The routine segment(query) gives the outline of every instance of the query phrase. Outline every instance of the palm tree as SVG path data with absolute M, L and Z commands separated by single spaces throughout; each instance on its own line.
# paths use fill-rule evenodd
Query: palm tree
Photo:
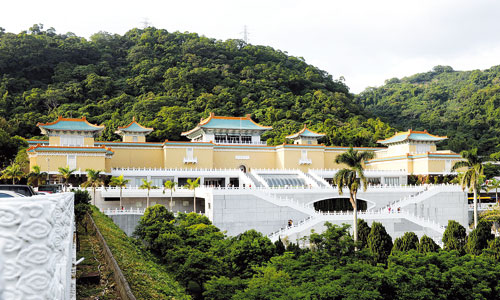
M 499 204 L 500 206 L 500 202 L 498 198 L 498 188 L 500 188 L 500 181 L 494 178 L 488 182 L 487 190 L 488 192 L 494 189 L 495 191 L 495 197 L 497 204 Z
M 120 188 L 120 209 L 123 209 L 122 202 L 122 189 L 126 186 L 129 181 L 128 179 L 124 179 L 123 173 L 122 175 L 121 175 L 117 177 L 112 177 L 109 184 L 111 186 L 115 186 Z
M 477 155 L 477 147 L 469 151 L 465 150 L 460 153 L 464 160 L 456 162 L 452 168 L 452 172 L 453 171 L 463 168 L 466 168 L 459 180 L 461 186 L 463 190 L 468 189 L 473 191 L 474 201 L 474 228 L 476 228 L 478 220 L 477 201 L 478 185 L 480 184 L 482 175 L 484 171 L 483 158 Z
M 40 166 L 36 165 L 35 164 L 32 168 L 32 173 L 31 171 L 28 175 L 28 184 L 37 186 L 37 187 L 41 185 L 45 182 L 47 174 L 46 172 L 42 172 Z
M 343 187 L 347 187 L 349 189 L 350 197 L 350 201 L 353 208 L 353 226 L 354 240 L 356 243 L 358 238 L 357 227 L 357 193 L 361 184 L 365 192 L 367 185 L 367 181 L 364 175 L 364 169 L 363 164 L 365 161 L 374 157 L 373 152 L 359 152 L 350 148 L 348 151 L 343 153 L 336 157 L 335 162 L 338 164 L 346 164 L 349 168 L 339 170 L 335 175 L 333 179 L 338 188 L 339 195 L 342 195 L 343 191 L 342 192 Z
M 165 189 L 169 189 L 170 191 L 170 210 L 172 213 L 173 205 L 173 191 L 175 191 L 175 187 L 177 184 L 176 182 L 168 180 L 164 184 L 164 189 L 163 193 L 165 193 Z
M 0 179 L 6 179 L 8 180 L 12 179 L 12 184 L 16 184 L 16 180 L 21 180 L 25 175 L 25 174 L 22 169 L 22 167 L 18 164 L 13 163 L 5 168 L 2 173 L 2 175 Z
M 59 172 L 59 175 L 62 180 L 63 177 L 64 181 L 64 191 L 68 190 L 67 189 L 68 182 L 73 173 L 77 170 L 75 169 L 70 169 L 69 166 L 65 166 L 67 167 L 60 167 L 58 168 Z
M 186 184 L 184 187 L 194 191 L 194 211 L 196 214 L 196 187 L 197 189 L 200 185 L 199 184 L 200 178 L 199 176 L 196 180 L 188 179 Z
M 150 190 L 155 188 L 152 181 L 148 181 L 144 179 L 142 179 L 142 185 L 138 188 L 143 189 L 147 189 L 147 201 L 146 208 L 150 207 L 149 206 L 149 200 Z
M 92 187 L 93 191 L 93 205 L 95 205 L 96 201 L 96 188 L 104 185 L 104 181 L 101 177 L 101 170 L 87 169 L 86 168 L 87 176 L 87 181 L 82 184 L 82 187 L 86 188 L 88 187 Z

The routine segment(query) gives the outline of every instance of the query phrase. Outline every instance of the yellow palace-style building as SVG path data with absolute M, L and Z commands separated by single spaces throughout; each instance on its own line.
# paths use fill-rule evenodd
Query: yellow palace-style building
M 306 126 L 298 132 L 286 137 L 294 143 L 275 146 L 269 146 L 261 140 L 261 134 L 273 128 L 255 123 L 248 114 L 244 117 L 229 117 L 215 116 L 212 112 L 209 117 L 200 121 L 196 127 L 181 134 L 192 141 L 146 142 L 146 137 L 154 129 L 144 127 L 134 120 L 125 127 L 118 127 L 117 133 L 122 137 L 122 142 L 111 142 L 95 141 L 105 127 L 89 123 L 85 118 L 77 119 L 59 117 L 56 121 L 49 123 L 39 123 L 38 126 L 43 134 L 48 136 L 48 140 L 29 140 L 30 146 L 28 150 L 30 166 L 39 165 L 42 171 L 57 175 L 59 167 L 68 167 L 84 174 L 86 169 L 102 170 L 105 174 L 118 176 L 121 170 L 128 170 L 126 177 L 132 178 L 131 185 L 140 185 L 140 180 L 147 178 L 159 186 L 171 176 L 144 176 L 138 173 L 136 177 L 129 171 L 134 169 L 177 170 L 185 170 L 185 178 L 191 178 L 189 170 L 205 170 L 236 169 L 246 173 L 252 170 L 295 170 L 306 173 L 338 169 L 344 167 L 335 163 L 335 157 L 346 151 L 349 147 L 326 146 L 317 142 L 325 135 L 309 130 Z M 410 131 L 398 133 L 392 137 L 378 142 L 384 147 L 367 147 L 354 149 L 374 152 L 375 158 L 365 163 L 371 182 L 379 184 L 405 184 L 405 175 L 444 175 L 450 173 L 453 163 L 461 159 L 459 155 L 450 151 L 437 151 L 436 143 L 447 138 L 419 131 Z M 202 176 L 203 183 L 221 186 L 240 184 L 240 180 L 217 175 L 213 178 Z M 300 184 L 300 181 L 293 180 L 287 184 Z M 182 181 L 182 175 L 177 175 L 175 179 Z M 265 179 L 263 185 L 270 184 Z
M 299 238 L 313 229 L 321 233 L 325 220 L 336 224 L 349 223 L 352 218 L 345 210 L 349 208 L 348 192 L 341 193 L 330 185 L 337 170 L 346 167 L 335 163 L 335 158 L 350 148 L 324 145 L 320 143 L 324 136 L 305 127 L 297 133 L 287 136 L 289 143 L 275 146 L 268 145 L 261 140 L 261 135 L 272 128 L 258 124 L 248 115 L 241 117 L 216 116 L 212 113 L 187 132 L 181 134 L 191 141 L 146 142 L 146 136 L 154 130 L 143 126 L 134 119 L 126 126 L 117 128 L 116 133 L 122 137 L 122 142 L 95 141 L 105 127 L 92 124 L 85 119 L 59 118 L 53 122 L 37 124 L 42 133 L 48 136 L 48 140 L 29 140 L 28 153 L 31 167 L 37 165 L 51 176 L 52 181 L 58 180 L 58 167 L 68 167 L 85 177 L 86 169 L 102 170 L 106 175 L 122 176 L 129 181 L 123 194 L 116 188 L 97 189 L 93 202 L 102 210 L 113 209 L 108 212 L 127 233 L 133 232 L 134 223 L 120 218 L 154 204 L 164 204 L 174 211 L 194 211 L 203 213 L 217 226 L 232 236 L 253 228 L 277 239 L 280 235 Z M 409 130 L 379 141 L 381 147 L 354 148 L 359 151 L 374 151 L 374 158 L 365 162 L 365 175 L 371 186 L 365 191 L 359 191 L 358 198 L 364 219 L 382 222 L 392 236 L 397 237 L 408 231 L 414 231 L 419 235 L 426 234 L 439 240 L 444 229 L 441 225 L 452 219 L 466 226 L 468 222 L 467 196 L 458 185 L 408 185 L 409 175 L 449 175 L 455 162 L 461 160 L 461 156 L 450 151 L 438 151 L 435 144 L 447 138 L 422 131 Z M 182 188 L 188 179 L 200 178 L 200 187 L 194 191 Z M 147 192 L 138 188 L 144 180 L 151 181 L 158 189 Z M 164 191 L 160 188 L 168 180 L 177 182 L 177 190 Z M 281 232 L 291 219 L 298 225 Z M 344 208 L 343 214 L 337 214 Z

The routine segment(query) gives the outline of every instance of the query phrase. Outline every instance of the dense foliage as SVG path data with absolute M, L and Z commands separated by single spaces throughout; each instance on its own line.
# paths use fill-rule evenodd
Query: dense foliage
M 450 137 L 447 141 L 442 142 L 443 146 L 458 152 L 469 148 L 478 147 L 482 155 L 500 151 L 500 65 L 483 71 L 478 70 L 470 71 L 454 71 L 450 66 L 435 66 L 432 71 L 417 74 L 400 79 L 394 78 L 386 81 L 384 86 L 376 88 L 368 88 L 357 96 L 357 102 L 377 116 L 401 130 L 413 129 L 418 130 L 427 130 L 432 133 Z
M 163 206 L 157 205 L 148 208 L 137 229 L 136 235 L 165 265 L 178 281 L 197 299 L 225 300 L 230 299 L 246 300 L 285 299 L 465 299 L 498 299 L 500 295 L 500 285 L 497 279 L 500 274 L 500 238 L 491 240 L 485 244 L 482 233 L 470 240 L 469 247 L 479 250 L 482 254 L 465 254 L 465 252 L 441 250 L 435 242 L 425 235 L 420 239 L 413 233 L 406 233 L 394 247 L 383 226 L 379 223 L 373 223 L 371 229 L 364 220 L 359 220 L 360 228 L 359 242 L 355 243 L 347 225 L 337 226 L 325 222 L 326 230 L 322 233 L 312 233 L 308 238 L 309 248 L 300 248 L 286 239 L 271 243 L 268 238 L 252 229 L 235 237 L 227 237 L 205 217 L 193 213 L 174 216 Z M 461 235 L 447 234 L 447 243 Z
M 374 146 L 376 140 L 394 133 L 388 125 L 376 119 L 366 118 L 366 112 L 353 102 L 353 97 L 342 80 L 334 80 L 329 74 L 307 63 L 302 59 L 268 47 L 247 44 L 240 40 L 221 41 L 200 36 L 194 33 L 170 33 L 165 30 L 152 28 L 130 30 L 124 35 L 97 33 L 87 40 L 71 33 L 57 34 L 54 29 L 43 30 L 43 25 L 35 25 L 29 30 L 18 34 L 6 33 L 0 28 L 0 125 L 0 141 L 3 132 L 29 137 L 40 136 L 36 123 L 52 121 L 59 115 L 77 117 L 86 116 L 90 122 L 107 125 L 102 139 L 113 140 L 120 138 L 114 134 L 117 126 L 128 124 L 134 115 L 143 125 L 156 128 L 149 137 L 152 141 L 179 140 L 181 132 L 191 128 L 211 111 L 218 115 L 241 116 L 250 113 L 260 124 L 273 126 L 274 130 L 264 135 L 270 144 L 284 143 L 286 135 L 299 130 L 305 122 L 313 129 L 327 133 L 325 143 L 346 146 Z
M 111 219 L 100 212 L 94 207 L 92 207 L 92 216 L 99 230 L 103 236 L 119 266 L 128 282 L 134 295 L 138 299 L 148 300 L 151 299 L 192 299 L 184 291 L 181 287 L 168 273 L 163 265 L 157 263 L 155 258 L 147 251 L 143 250 L 141 246 L 137 244 L 135 240 L 126 236 L 126 235 Z

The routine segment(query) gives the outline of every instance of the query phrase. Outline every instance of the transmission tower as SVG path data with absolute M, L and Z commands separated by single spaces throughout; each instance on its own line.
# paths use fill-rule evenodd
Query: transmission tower
M 148 18 L 146 16 L 141 23 L 142 23 L 143 29 L 145 29 L 151 26 L 151 23 L 150 23 Z
M 249 33 L 246 25 L 244 25 L 244 31 L 242 32 L 243 34 L 243 39 L 246 44 L 248 44 L 249 40 L 249 37 L 250 33 Z

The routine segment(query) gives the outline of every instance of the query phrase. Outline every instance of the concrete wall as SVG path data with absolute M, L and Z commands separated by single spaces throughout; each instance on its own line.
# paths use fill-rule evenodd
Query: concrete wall
M 250 229 L 254 229 L 265 234 L 268 234 L 282 227 L 285 227 L 289 219 L 298 221 L 307 217 L 307 215 L 290 207 L 280 206 L 267 201 L 255 195 L 249 194 L 239 194 L 217 195 L 213 195 L 213 224 L 222 230 L 226 230 L 228 235 L 234 236 Z

